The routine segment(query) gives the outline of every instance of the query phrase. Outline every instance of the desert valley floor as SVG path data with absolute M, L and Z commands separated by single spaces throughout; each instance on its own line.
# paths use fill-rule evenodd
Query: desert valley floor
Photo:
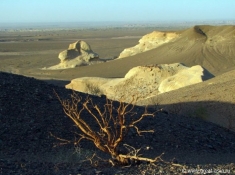
M 0 164 L 0 174 L 119 174 L 160 174 L 165 173 L 186 174 L 189 169 L 208 169 L 225 171 L 230 174 L 235 173 L 235 62 L 235 26 L 219 26 L 200 25 L 182 29 L 163 29 L 166 34 L 174 32 L 177 36 L 175 39 L 144 52 L 118 59 L 117 58 L 124 49 L 135 46 L 144 35 L 160 29 L 156 28 L 117 28 L 78 30 L 80 29 L 69 30 L 39 31 L 35 30 L 15 31 L 0 31 Z M 109 163 L 99 159 L 90 162 L 88 158 L 95 152 L 105 160 L 108 156 L 96 150 L 92 143 L 85 141 L 78 146 L 72 144 L 60 145 L 61 141 L 52 137 L 50 133 L 66 140 L 73 140 L 77 138 L 76 132 L 79 132 L 70 119 L 65 116 L 61 105 L 55 95 L 54 90 L 63 98 L 68 98 L 72 91 L 64 87 L 73 79 L 84 77 L 123 78 L 132 67 L 164 64 L 181 63 L 188 67 L 199 65 L 206 69 L 213 77 L 206 81 L 157 95 L 150 98 L 138 101 L 134 111 L 144 112 L 144 107 L 148 104 L 148 111 L 161 110 L 152 118 L 143 120 L 138 127 L 144 130 L 154 128 L 155 132 L 150 134 L 145 134 L 141 137 L 137 137 L 135 133 L 130 132 L 124 142 L 136 148 L 142 148 L 142 154 L 146 157 L 154 158 L 164 152 L 163 161 L 153 164 L 144 163 L 132 165 L 130 167 L 116 166 L 112 167 Z M 99 54 L 99 58 L 107 61 L 100 63 L 68 69 L 51 70 L 43 69 L 59 63 L 58 55 L 70 44 L 82 39 L 91 46 L 93 51 Z M 91 96 L 93 102 L 101 106 L 105 104 L 106 100 L 104 96 Z M 84 100 L 88 94 L 80 93 Z M 124 86 L 120 91 L 127 91 Z

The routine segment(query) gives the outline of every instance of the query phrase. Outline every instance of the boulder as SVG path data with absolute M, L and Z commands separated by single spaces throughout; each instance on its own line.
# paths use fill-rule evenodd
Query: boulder
M 120 54 L 118 58 L 122 58 L 138 54 L 158 47 L 163 44 L 167 43 L 178 37 L 178 34 L 173 32 L 165 32 L 153 31 L 152 33 L 145 35 L 139 40 L 139 44 L 133 47 L 124 49 Z
M 145 99 L 156 95 L 181 88 L 190 85 L 196 84 L 213 77 L 213 75 L 199 65 L 187 67 L 179 63 L 172 64 L 167 64 L 144 66 L 140 66 L 132 68 L 123 78 L 107 78 L 91 77 L 79 78 L 72 80 L 70 84 L 65 87 L 73 90 L 79 91 L 96 95 L 89 90 L 91 84 L 93 89 L 99 89 L 100 93 L 105 94 L 109 99 L 119 100 L 121 99 L 127 102 L 131 101 L 133 96 L 138 97 L 139 100 Z M 89 87 L 84 86 L 89 85 Z
M 77 41 L 77 42 L 70 44 L 67 50 L 65 50 L 59 53 L 58 58 L 60 59 L 60 63 L 58 65 L 52 66 L 45 69 L 62 69 L 73 68 L 79 66 L 92 64 L 91 61 L 96 61 L 99 59 L 99 55 L 97 53 L 93 52 L 89 44 L 84 41 Z

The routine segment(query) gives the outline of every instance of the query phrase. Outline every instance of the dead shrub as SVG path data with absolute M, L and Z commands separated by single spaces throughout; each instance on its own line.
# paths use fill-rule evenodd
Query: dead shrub
M 114 104 L 114 101 L 106 99 L 106 104 L 104 104 L 102 108 L 97 105 L 93 103 L 92 99 L 88 96 L 83 103 L 81 97 L 75 92 L 71 94 L 71 99 L 63 100 L 56 94 L 62 106 L 65 113 L 75 124 L 77 128 L 81 131 L 80 138 L 75 142 L 78 143 L 83 139 L 86 139 L 91 141 L 100 150 L 111 155 L 112 158 L 108 161 L 113 165 L 118 164 L 127 164 L 134 160 L 139 161 L 146 161 L 152 163 L 162 159 L 159 156 L 154 159 L 144 158 L 137 155 L 139 151 L 132 147 L 126 144 L 122 144 L 128 149 L 133 150 L 127 154 L 123 154 L 119 152 L 118 148 L 123 141 L 127 134 L 130 128 L 134 128 L 138 135 L 145 132 L 155 132 L 152 130 L 141 130 L 135 125 L 138 123 L 144 118 L 148 116 L 154 117 L 155 113 L 148 113 L 146 108 L 144 113 L 140 115 L 137 115 L 137 112 L 134 112 L 134 107 L 133 102 L 135 102 L 137 98 L 133 98 L 132 102 L 128 104 L 121 101 L 119 101 L 118 105 Z M 93 126 L 92 122 L 87 121 L 92 119 L 98 128 Z

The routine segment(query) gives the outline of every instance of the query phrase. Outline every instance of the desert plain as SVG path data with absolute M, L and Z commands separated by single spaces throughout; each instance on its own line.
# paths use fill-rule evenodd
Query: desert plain
M 107 59 L 111 59 L 118 56 L 125 48 L 135 45 L 142 36 L 153 31 L 153 28 L 148 29 L 126 29 L 120 28 L 122 29 L 89 29 L 53 31 L 31 31 L 1 32 L 1 70 L 3 71 L 27 75 L 36 76 L 39 78 L 65 80 L 69 80 L 73 78 L 84 76 L 95 76 L 97 74 L 84 72 L 85 73 L 75 75 L 77 69 L 65 70 L 72 73 L 63 73 L 63 71 L 40 71 L 40 68 L 47 67 L 57 64 L 59 61 L 58 57 L 59 53 L 67 48 L 69 44 L 77 41 L 78 40 L 83 40 L 89 43 L 94 51 L 98 53 L 100 58 Z M 104 72 L 104 76 L 108 77 L 112 76 L 107 74 Z M 85 70 L 85 68 L 79 67 Z M 83 72 L 82 70 L 78 72 Z M 99 76 L 100 71 L 97 76 Z
M 163 125 L 158 127 L 167 138 L 163 141 L 157 141 L 146 136 L 146 144 L 151 144 L 153 141 L 153 149 L 164 148 L 163 143 L 169 149 L 169 153 L 165 150 L 167 160 L 177 160 L 176 162 L 180 164 L 187 162 L 192 163 L 194 167 L 197 164 L 209 166 L 208 164 L 221 164 L 220 168 L 224 167 L 234 172 L 235 168 L 234 164 L 235 144 L 234 140 L 235 136 L 235 94 L 235 26 L 229 25 L 220 26 L 200 25 L 184 28 L 168 28 L 138 27 L 118 28 L 96 29 L 98 28 L 65 30 L 22 30 L 0 31 L 0 70 L 3 75 L 1 80 L 3 84 L 0 87 L 2 112 L 1 115 L 6 115 L 8 110 L 12 107 L 9 98 L 5 104 L 9 91 L 6 92 L 4 88 L 17 86 L 16 89 L 20 89 L 18 93 L 22 95 L 20 90 L 24 89 L 24 93 L 29 92 L 34 92 L 33 87 L 37 80 L 39 80 L 36 88 L 44 98 L 53 98 L 53 91 L 42 93 L 47 89 L 52 88 L 60 90 L 66 93 L 72 92 L 65 89 L 65 85 L 69 84 L 73 79 L 85 77 L 95 77 L 115 79 L 124 77 L 130 69 L 139 66 L 148 66 L 152 67 L 163 64 L 181 63 L 188 67 L 199 65 L 210 75 L 210 78 L 204 81 L 167 92 L 141 99 L 136 103 L 137 107 L 142 108 L 147 105 L 150 110 L 161 110 L 159 121 Z M 99 59 L 105 62 L 84 66 L 80 66 L 68 69 L 48 70 L 44 69 L 59 63 L 58 55 L 71 44 L 80 40 L 87 42 L 91 47 L 93 51 L 99 54 Z M 134 47 L 143 36 L 153 32 L 154 31 L 161 31 L 164 37 L 170 34 L 174 33 L 175 38 L 154 48 L 135 54 L 127 55 L 123 58 L 118 58 L 124 49 Z M 9 155 L 11 161 L 16 161 L 13 155 L 6 153 L 5 142 L 9 145 L 8 141 L 3 140 L 7 138 L 3 132 L 1 147 L 2 149 L 1 156 L 3 171 L 7 171 L 7 166 L 5 161 Z M 189 131 L 196 143 L 202 139 L 202 145 L 193 151 L 186 146 L 182 146 L 188 138 Z M 24 161 L 33 166 L 33 156 L 27 159 L 25 151 L 23 155 Z M 36 79 L 32 86 L 26 81 L 27 77 Z M 118 91 L 130 93 L 125 86 L 117 88 Z M 21 81 L 19 75 L 23 75 L 22 83 L 13 81 L 15 73 L 17 81 Z M 100 97 L 94 96 L 95 101 L 102 102 L 104 97 Z M 46 108 L 49 112 L 52 116 L 54 111 L 47 106 Z M 10 73 L 8 80 L 3 72 Z M 22 102 L 27 101 L 27 105 L 31 104 L 22 96 Z M 18 97 L 16 92 L 14 97 L 13 95 L 12 100 Z M 101 172 L 110 171 L 100 168 Z M 2 119 L 5 123 L 3 129 L 7 123 L 6 119 Z M 73 164 L 71 165 L 74 172 L 76 171 Z M 45 90 L 39 90 L 42 85 Z M 48 156 L 46 161 L 52 161 Z M 154 126 L 157 132 L 157 124 L 152 126 Z M 168 120 L 170 125 L 165 126 Z M 163 126 L 170 129 L 166 131 Z M 154 152 L 160 154 L 161 150 Z M 88 94 L 81 93 L 84 97 Z M 149 121 L 144 121 L 147 126 Z M 66 123 L 66 127 L 72 124 Z M 188 144 L 197 147 L 193 143 Z M 134 146 L 141 146 L 141 144 L 137 144 Z M 34 101 L 35 96 L 30 100 Z M 56 114 L 61 115 L 57 110 Z M 42 110 L 43 105 L 39 105 Z M 152 137 L 157 138 L 157 134 Z M 175 150 L 179 147 L 179 152 Z M 61 169 L 65 168 L 61 164 Z M 99 166 L 95 168 L 91 167 L 99 170 Z M 115 169 L 116 173 L 120 170 Z M 31 97 L 26 94 L 25 97 Z M 46 123 L 41 125 L 45 127 Z M 139 143 L 143 142 L 137 139 Z M 27 171 L 25 168 L 22 172 Z M 64 130 L 63 126 L 59 126 Z M 194 129 L 195 133 L 191 133 Z M 20 155 L 19 151 L 16 155 Z M 124 169 L 123 172 L 128 173 Z
M 175 107 L 180 103 L 189 102 L 194 104 L 201 102 L 199 106 L 193 109 L 192 113 L 198 110 L 204 110 L 204 118 L 210 118 L 210 111 L 216 112 L 216 116 L 220 114 L 221 116 L 216 118 L 226 118 L 229 116 L 229 121 L 217 122 L 223 126 L 234 128 L 234 118 L 230 111 L 234 109 L 233 105 L 229 105 L 228 110 L 227 109 L 221 113 L 220 107 L 212 110 L 206 109 L 207 101 L 225 104 L 234 104 L 234 100 L 233 91 L 234 87 L 233 82 L 235 63 L 234 57 L 235 53 L 234 47 L 235 30 L 234 26 L 228 25 L 221 26 L 199 25 L 183 29 L 175 28 L 155 28 L 151 27 L 135 28 L 115 28 L 99 29 L 93 28 L 89 29 L 57 30 L 53 31 L 41 30 L 5 31 L 1 31 L 0 54 L 0 71 L 32 77 L 62 86 L 68 85 L 70 81 L 77 78 L 86 77 L 117 78 L 123 78 L 133 67 L 161 64 L 181 63 L 189 67 L 199 65 L 206 69 L 214 78 L 208 81 L 193 86 L 180 89 L 183 92 L 174 91 L 165 93 L 141 103 L 145 105 L 160 104 L 174 104 Z M 59 53 L 66 49 L 68 45 L 80 40 L 85 41 L 91 46 L 92 50 L 98 54 L 101 60 L 107 60 L 107 62 L 85 66 L 78 66 L 74 68 L 54 70 L 44 70 L 43 68 L 49 67 L 57 64 L 61 61 L 58 58 Z M 147 35 L 147 39 L 151 40 L 151 33 L 154 35 L 154 31 L 177 35 L 176 39 L 144 52 L 133 55 L 127 55 L 125 58 L 117 59 L 126 48 L 130 48 L 138 44 L 138 42 L 143 36 Z M 127 86 L 119 87 L 119 91 L 124 91 Z M 191 87 L 192 95 L 186 96 Z M 157 40 L 158 36 L 155 36 L 152 40 Z M 209 105 L 209 109 L 214 105 Z M 229 87 L 225 86 L 228 82 Z M 164 96 L 162 100 L 160 96 Z M 213 88 L 217 89 L 216 92 Z M 223 113 L 228 112 L 228 114 Z

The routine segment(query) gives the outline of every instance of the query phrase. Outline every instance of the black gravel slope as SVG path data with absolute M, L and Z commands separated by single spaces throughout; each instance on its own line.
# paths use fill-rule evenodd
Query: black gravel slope
M 128 168 L 112 167 L 107 164 L 95 167 L 86 162 L 83 164 L 76 162 L 71 163 L 65 162 L 56 163 L 47 159 L 40 158 L 33 160 L 29 158 L 32 155 L 39 155 L 44 153 L 57 154 L 61 149 L 65 150 L 74 148 L 72 144 L 62 146 L 52 147 L 58 145 L 59 141 L 50 135 L 51 132 L 56 136 L 70 140 L 74 140 L 74 136 L 73 132 L 77 131 L 73 123 L 66 117 L 58 100 L 54 94 L 54 90 L 58 93 L 61 98 L 68 98 L 72 92 L 64 88 L 48 84 L 42 81 L 18 75 L 0 72 L 0 170 L 0 174 L 99 174 L 119 174 L 156 174 L 160 174 L 166 172 L 179 173 L 183 171 L 183 167 L 178 167 L 168 164 L 160 163 L 156 165 L 143 164 Z M 185 169 L 194 168 L 217 168 L 230 170 L 230 172 L 235 172 L 235 133 L 232 132 L 211 123 L 206 122 L 196 118 L 191 118 L 158 112 L 154 118 L 147 118 L 137 126 L 141 129 L 155 129 L 154 133 L 145 134 L 141 137 L 137 137 L 136 133 L 132 129 L 124 142 L 136 148 L 142 147 L 142 155 L 153 158 L 164 152 L 163 159 L 184 165 Z M 92 97 L 94 102 L 101 105 L 105 103 L 105 97 Z M 82 147 L 94 149 L 92 145 L 85 141 Z M 140 113 L 144 110 L 139 106 L 134 109 Z M 85 94 L 80 95 L 85 98 Z

